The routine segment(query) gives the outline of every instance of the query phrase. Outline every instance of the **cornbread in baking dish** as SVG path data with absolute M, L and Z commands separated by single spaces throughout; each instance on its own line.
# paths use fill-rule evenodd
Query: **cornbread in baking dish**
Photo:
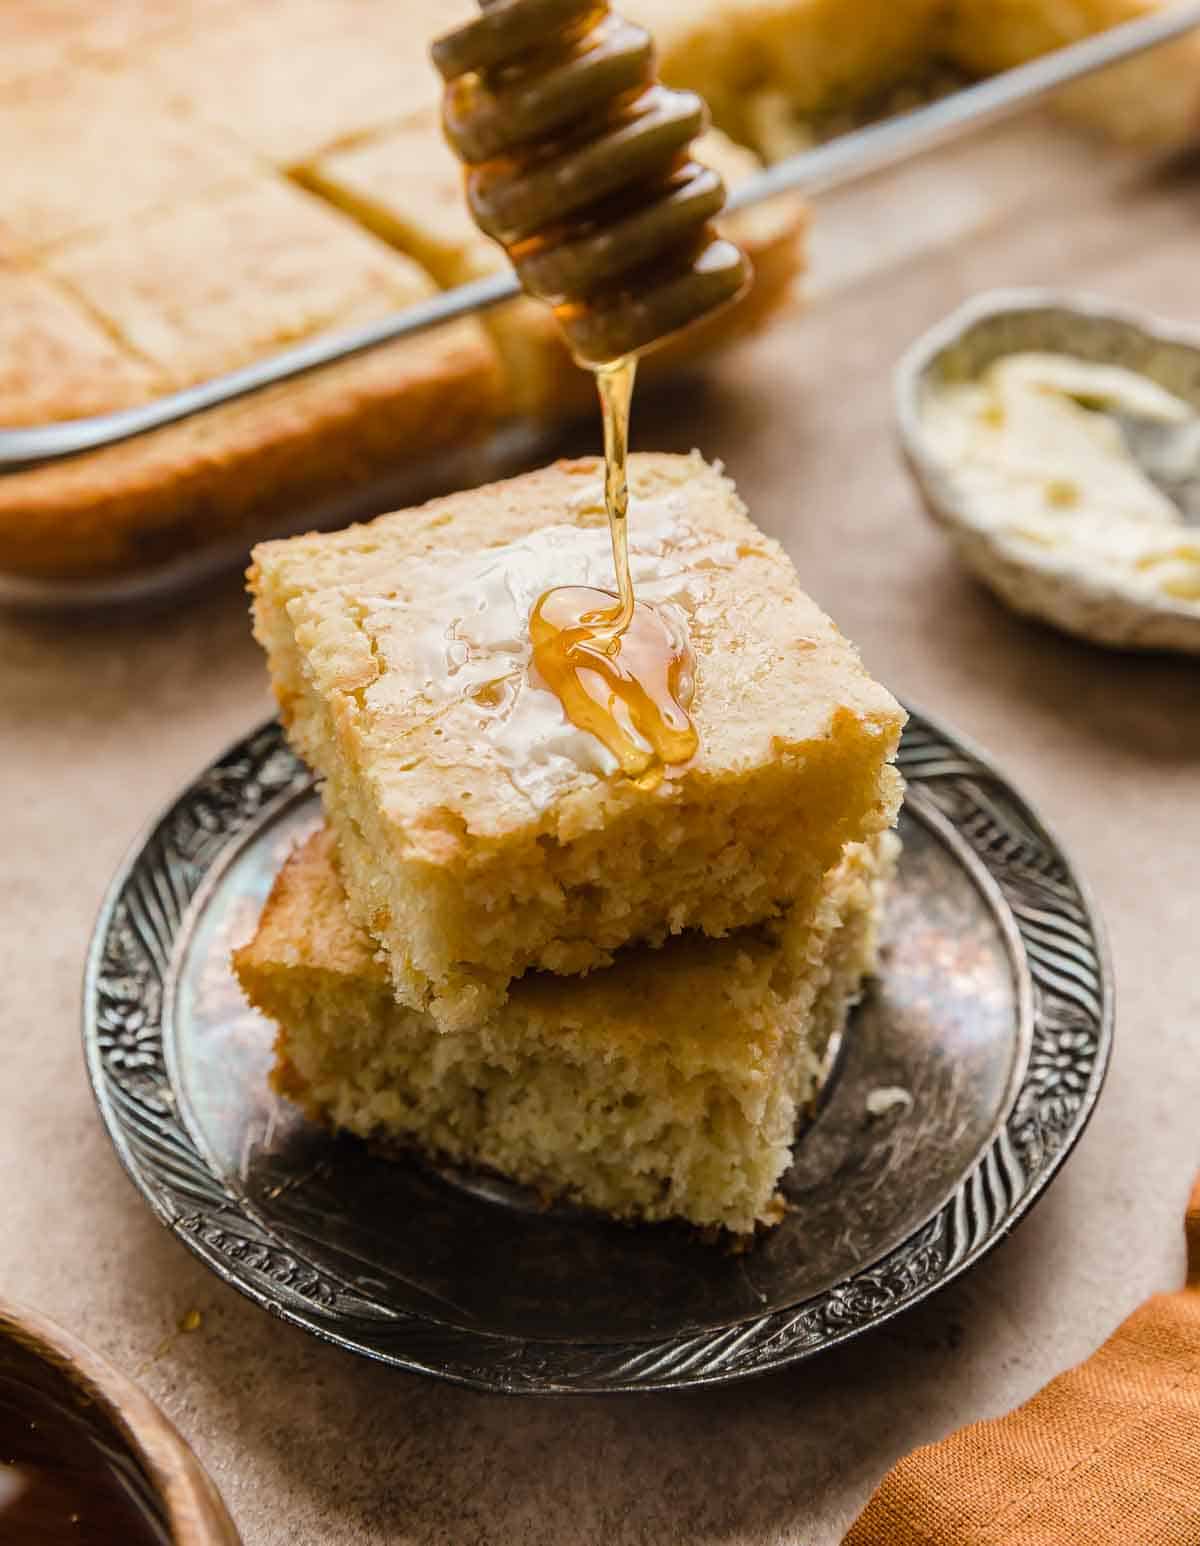
M 250 574 L 256 635 L 267 651 L 274 688 L 291 741 L 323 779 L 323 806 L 338 842 L 352 914 L 386 950 L 397 998 L 451 1030 L 475 1023 L 504 1000 L 510 981 L 532 967 L 568 975 L 607 965 L 618 948 L 636 940 L 657 944 L 688 927 L 716 937 L 792 908 L 804 923 L 843 848 L 890 826 L 900 799 L 900 778 L 891 765 L 904 716 L 892 697 L 865 673 L 854 649 L 802 591 L 787 555 L 752 525 L 729 481 L 695 455 L 631 457 L 631 563 L 640 598 L 667 605 L 688 631 L 698 673 L 691 715 L 702 745 L 693 761 L 651 790 L 614 775 L 617 763 L 598 740 L 569 723 L 557 698 L 530 675 L 529 613 L 543 591 L 557 584 L 614 585 L 599 461 L 569 462 L 335 533 L 259 545 Z
M 509 262 L 502 248 L 484 236 L 471 218 L 463 192 L 463 168 L 440 134 L 436 113 L 431 110 L 403 126 L 318 159 L 299 171 L 300 180 L 373 232 L 425 266 L 441 286 L 449 287 L 507 270 Z M 742 247 L 754 266 L 755 282 L 747 301 L 727 309 L 644 360 L 642 379 L 679 366 L 682 360 L 753 331 L 786 306 L 794 280 L 802 267 L 806 207 L 800 198 L 786 197 L 727 216 L 717 224 Z M 483 319 L 507 368 L 512 412 L 546 417 L 577 410 L 595 399 L 592 378 L 574 366 L 550 310 L 542 303 L 523 298 L 485 314 Z M 762 168 L 760 158 L 712 130 L 694 143 L 693 158 L 717 171 L 732 189 Z
M 823 883 L 814 915 L 806 926 L 787 913 L 771 926 L 714 942 L 692 936 L 671 941 L 660 951 L 631 948 L 610 967 L 579 980 L 532 973 L 517 982 L 507 1003 L 476 1025 L 445 1037 L 429 1017 L 397 1004 L 372 938 L 350 918 L 329 832 L 319 832 L 289 859 L 278 877 L 252 941 L 235 955 L 236 971 L 249 1000 L 278 1025 L 274 1082 L 279 1090 L 329 1126 L 497 1172 L 542 1192 L 629 1219 L 678 1218 L 744 1235 L 783 1216 L 776 1186 L 789 1163 L 797 1120 L 814 1096 L 827 1052 L 874 963 L 877 920 L 898 844 L 892 833 L 849 849 Z
M 395 469 L 399 461 L 466 446 L 493 426 L 502 400 L 502 375 L 494 350 L 477 320 L 463 319 L 90 455 L 0 477 L 0 567 L 31 576 L 95 575 L 143 568 L 186 551 L 269 527 L 289 499 L 307 508 L 319 498 L 340 497 Z M 137 243 L 117 234 L 72 242 L 43 261 L 50 280 L 0 268 L 0 300 L 8 283 L 21 285 L 40 310 L 0 320 L 0 346 L 12 329 L 55 370 L 37 375 L 36 414 L 3 400 L 6 422 L 53 421 L 157 396 L 333 328 L 354 325 L 424 299 L 435 287 L 424 271 L 301 190 L 259 174 L 220 192 L 140 221 Z M 26 363 L 5 356 L 0 381 L 17 386 L 33 368 L 35 351 Z
M 850 6 L 843 0 L 632 0 L 626 10 L 655 33 L 664 81 L 705 95 L 717 126 L 772 160 L 800 147 L 813 130 L 881 105 L 894 87 L 922 84 L 947 66 L 968 75 L 988 76 L 1120 23 L 1164 9 L 1171 0 L 857 0 Z M 1200 127 L 1200 38 L 1189 36 L 1064 90 L 1056 96 L 1056 106 L 1117 138 L 1156 146 L 1188 144 Z
M 467 448 L 493 425 L 500 401 L 501 377 L 494 357 L 476 327 L 468 323 L 392 344 L 96 453 L 0 476 L 0 569 L 35 579 L 59 581 L 152 574 L 158 564 L 232 545 L 232 562 L 254 532 L 277 529 L 290 512 L 313 512 L 314 504 L 363 492 L 420 455 Z
M 207 349 L 170 305 L 172 288 L 228 307 L 239 336 L 215 339 L 212 354 L 244 359 L 272 351 L 308 311 L 315 321 L 339 282 L 341 238 L 332 238 L 330 275 L 293 273 L 254 320 L 266 287 L 236 259 L 207 286 L 184 237 L 272 180 L 286 202 L 291 178 L 305 182 L 448 284 L 451 272 L 488 272 L 458 194 L 436 120 L 437 82 L 427 57 L 427 40 L 474 13 L 476 0 L 204 0 L 0 0 L 0 143 L 5 149 L 0 264 L 53 265 L 59 291 L 78 283 L 79 328 L 55 324 L 61 394 L 44 378 L 0 422 L 23 425 L 127 406 L 148 380 L 182 381 Z M 316 518 L 333 495 L 355 497 L 439 451 L 476 438 L 507 413 L 547 417 L 588 403 L 591 383 L 569 363 L 549 317 L 533 302 L 519 302 L 485 320 L 405 343 L 118 446 L 0 479 L 0 571 L 37 581 L 121 578 L 281 528 L 302 506 Z M 857 114 L 948 56 L 969 71 L 990 71 L 1158 4 L 1140 0 L 854 0 L 632 0 L 628 12 L 656 30 L 665 80 L 709 95 L 717 124 L 741 145 L 710 139 L 702 149 L 734 185 L 751 167 L 747 145 L 773 157 Z M 1200 122 L 1200 42 L 1190 38 L 1077 87 L 1069 99 L 1094 120 L 1135 137 L 1176 144 Z M 749 296 L 649 359 L 649 376 L 761 324 L 784 308 L 803 258 L 803 216 L 794 202 L 736 216 L 730 231 L 746 246 L 759 277 Z M 5 356 L 0 375 L 11 387 L 34 374 Z M 111 332 L 111 350 L 98 352 L 95 325 Z M 422 205 L 419 185 L 426 175 L 433 201 Z M 403 187 L 405 158 L 419 188 Z M 37 316 L 6 332 L 38 330 Z M 130 335 L 154 341 L 145 357 Z

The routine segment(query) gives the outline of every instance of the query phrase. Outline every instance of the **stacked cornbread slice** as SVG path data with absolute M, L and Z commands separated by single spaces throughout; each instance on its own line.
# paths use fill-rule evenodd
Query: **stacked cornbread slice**
M 568 463 L 334 534 L 261 545 L 251 575 L 256 623 L 289 736 L 321 777 L 327 830 L 290 861 L 237 968 L 250 999 L 280 1024 L 278 1083 L 332 1125 L 450 1156 L 627 1218 L 678 1217 L 743 1233 L 772 1218 L 798 1114 L 813 1093 L 824 1055 L 872 961 L 878 905 L 892 860 L 900 781 L 892 763 L 904 715 L 799 586 L 787 556 L 751 524 L 727 479 L 696 457 L 648 455 L 631 459 L 631 559 L 640 597 L 672 610 L 686 627 L 698 665 L 692 716 L 701 737 L 698 756 L 651 788 L 620 777 L 601 743 L 572 725 L 530 666 L 528 611 L 552 584 L 613 584 L 598 462 Z

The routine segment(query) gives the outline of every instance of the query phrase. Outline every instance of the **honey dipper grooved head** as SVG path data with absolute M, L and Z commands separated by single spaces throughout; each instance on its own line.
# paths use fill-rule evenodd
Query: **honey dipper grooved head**
M 447 138 L 467 167 L 465 192 L 479 227 L 506 249 L 526 290 L 552 304 L 569 343 L 581 363 L 595 365 L 642 351 L 733 300 L 750 280 L 749 264 L 737 248 L 717 235 L 710 222 L 724 205 L 724 189 L 719 176 L 689 160 L 689 145 L 705 128 L 706 112 L 700 97 L 662 87 L 655 76 L 652 40 L 647 32 L 610 11 L 604 0 L 481 0 L 482 15 L 433 44 L 433 59 L 447 82 L 443 114 Z

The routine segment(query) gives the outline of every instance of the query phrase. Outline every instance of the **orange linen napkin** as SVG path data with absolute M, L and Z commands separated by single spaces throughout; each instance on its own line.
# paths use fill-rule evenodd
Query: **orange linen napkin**
M 910 1455 L 889 1472 L 845 1540 L 844 1546 L 1200 1546 L 1200 1181 L 1191 1195 L 1187 1219 L 1188 1281 L 1180 1292 L 1155 1296 L 1131 1315 L 1096 1353 L 1004 1418 L 974 1424 Z

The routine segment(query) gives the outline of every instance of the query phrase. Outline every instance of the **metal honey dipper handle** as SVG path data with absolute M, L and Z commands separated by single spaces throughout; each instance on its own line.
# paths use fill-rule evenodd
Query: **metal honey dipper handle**
M 526 292 L 549 303 L 578 362 L 592 367 L 639 353 L 733 300 L 750 281 L 750 265 L 737 247 L 717 234 L 711 223 L 726 201 L 719 175 L 689 158 L 689 145 L 706 127 L 706 107 L 696 94 L 668 89 L 657 81 L 651 35 L 610 10 L 605 0 L 481 0 L 482 15 L 433 43 L 433 60 L 447 84 L 442 112 L 447 137 L 465 165 L 468 204 L 479 227 L 504 247 Z

